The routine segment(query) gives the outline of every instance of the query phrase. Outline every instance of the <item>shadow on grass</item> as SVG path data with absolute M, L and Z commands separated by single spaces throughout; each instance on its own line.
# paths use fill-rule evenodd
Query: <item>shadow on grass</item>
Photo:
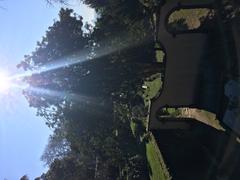
M 221 174 L 221 176 L 227 177 L 232 180 L 239 179 L 240 175 L 239 168 L 240 167 L 239 162 L 240 144 L 228 134 L 223 131 L 219 131 L 211 127 L 197 121 L 193 119 L 190 119 L 185 122 L 189 123 L 191 128 L 188 130 L 154 130 L 153 135 L 155 136 L 156 140 L 165 160 L 165 162 L 170 171 L 170 173 L 174 180 L 215 180 L 218 175 Z M 228 156 L 227 161 L 222 163 L 224 156 Z

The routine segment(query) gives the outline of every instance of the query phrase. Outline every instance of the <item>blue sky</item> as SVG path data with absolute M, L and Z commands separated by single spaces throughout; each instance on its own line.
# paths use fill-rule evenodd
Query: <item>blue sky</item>
M 48 137 L 51 132 L 45 124 L 43 119 L 35 116 L 36 110 L 29 107 L 27 101 L 25 100 L 20 91 L 14 90 L 7 95 L 0 95 L 0 180 L 18 180 L 22 175 L 27 174 L 32 180 L 47 169 L 43 167 L 43 163 L 40 161 L 40 157 L 47 143 Z M 19 1 L 13 0 L 0 1 L 0 6 L 3 6 L 7 10 L 0 10 L 0 21 L 1 25 L 0 32 L 0 69 L 7 70 L 11 74 L 15 74 L 20 72 L 16 69 L 16 65 L 22 60 L 24 55 L 29 53 L 34 50 L 37 41 L 40 41 L 45 32 L 50 25 L 52 25 L 54 19 L 57 19 L 60 5 L 51 6 L 46 4 L 45 0 L 23 0 Z M 82 15 L 86 21 L 90 22 L 94 17 L 94 11 L 74 1 L 70 2 L 70 8 L 74 8 L 78 14 Z

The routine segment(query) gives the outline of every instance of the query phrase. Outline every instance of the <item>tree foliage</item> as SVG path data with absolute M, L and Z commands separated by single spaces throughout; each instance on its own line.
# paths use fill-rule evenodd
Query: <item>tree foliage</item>
M 26 175 L 25 175 L 21 177 L 20 180 L 29 180 L 28 176 Z
M 109 0 L 107 4 L 105 1 L 85 1 L 92 7 L 96 8 L 98 15 L 95 27 L 86 26 L 85 31 L 82 17 L 75 14 L 69 9 L 61 9 L 58 20 L 48 29 L 41 42 L 37 42 L 37 48 L 30 55 L 26 55 L 18 67 L 28 71 L 38 72 L 24 78 L 29 87 L 23 92 L 28 101 L 30 106 L 37 108 L 38 115 L 45 117 L 47 125 L 55 130 L 50 139 L 42 158 L 50 168 L 48 172 L 40 178 L 49 180 L 58 179 L 125 179 L 140 179 L 148 179 L 145 155 L 131 132 L 129 121 L 116 116 L 113 102 L 122 102 L 126 103 L 135 96 L 142 83 L 142 78 L 156 72 L 156 67 L 151 66 L 151 60 L 154 56 L 151 30 L 147 19 L 143 12 L 142 5 L 136 1 L 113 1 Z

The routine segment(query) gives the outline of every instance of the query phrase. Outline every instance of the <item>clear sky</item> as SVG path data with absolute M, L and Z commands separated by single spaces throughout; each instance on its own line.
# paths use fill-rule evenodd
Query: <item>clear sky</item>
M 43 163 L 40 161 L 40 157 L 47 143 L 48 137 L 51 132 L 45 124 L 43 119 L 35 116 L 35 109 L 29 108 L 27 102 L 19 90 L 13 90 L 6 95 L 0 94 L 0 180 L 18 180 L 22 175 L 27 174 L 32 180 L 47 169 L 43 167 Z M 17 74 L 16 66 L 23 58 L 24 54 L 29 54 L 36 46 L 36 42 L 41 40 L 42 37 L 49 26 L 53 24 L 53 20 L 57 18 L 60 5 L 50 6 L 43 0 L 4 0 L 0 2 L 0 6 L 4 7 L 7 10 L 0 10 L 0 69 L 7 70 L 11 74 Z M 70 8 L 74 8 L 78 14 L 82 15 L 86 21 L 90 22 L 94 17 L 94 11 L 72 0 Z

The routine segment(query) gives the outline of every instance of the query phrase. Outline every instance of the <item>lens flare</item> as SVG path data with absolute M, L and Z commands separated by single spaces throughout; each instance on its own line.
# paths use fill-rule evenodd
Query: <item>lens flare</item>
M 11 84 L 10 80 L 6 72 L 0 72 L 0 93 L 4 93 L 2 94 L 7 93 L 8 93 L 9 88 L 10 90 Z

